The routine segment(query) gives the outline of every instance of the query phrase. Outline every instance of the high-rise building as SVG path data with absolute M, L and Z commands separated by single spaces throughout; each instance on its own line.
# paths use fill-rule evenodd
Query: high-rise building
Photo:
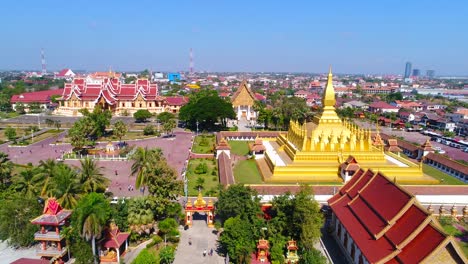
M 419 77 L 420 75 L 420 70 L 418 69 L 413 69 L 412 74 L 413 77 Z
M 407 62 L 406 64 L 404 77 L 405 79 L 410 77 L 411 75 L 412 66 L 411 62 Z
M 435 74 L 435 71 L 433 70 L 427 70 L 426 73 L 426 77 L 430 78 L 434 78 Z

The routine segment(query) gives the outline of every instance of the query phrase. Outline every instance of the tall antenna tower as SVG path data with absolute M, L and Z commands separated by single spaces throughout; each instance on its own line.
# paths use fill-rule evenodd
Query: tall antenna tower
M 44 53 L 44 49 L 42 47 L 41 52 L 41 57 L 42 71 L 42 75 L 46 75 L 47 74 L 46 65 L 45 57 Z
M 189 72 L 189 76 L 193 76 L 193 69 L 194 65 L 193 58 L 193 51 L 191 47 L 190 49 L 190 57 Z

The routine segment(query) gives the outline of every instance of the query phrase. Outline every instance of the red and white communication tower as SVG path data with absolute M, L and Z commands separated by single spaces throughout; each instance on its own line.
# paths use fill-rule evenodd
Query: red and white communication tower
M 41 49 L 41 57 L 42 71 L 42 75 L 46 75 L 47 71 L 46 68 L 46 64 L 44 52 L 44 49 Z
M 194 66 L 193 57 L 193 51 L 191 47 L 190 49 L 190 57 L 189 72 L 189 76 L 193 76 L 193 70 Z

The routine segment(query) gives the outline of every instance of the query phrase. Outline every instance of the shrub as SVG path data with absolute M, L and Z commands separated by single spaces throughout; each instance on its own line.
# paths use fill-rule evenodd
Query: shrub
M 153 125 L 146 125 L 143 131 L 144 136 L 145 135 L 154 135 L 155 131 L 155 130 Z
M 150 264 L 159 263 L 158 259 L 159 258 L 147 249 L 143 249 L 138 255 L 132 262 L 132 264 Z
M 195 173 L 198 174 L 203 174 L 207 173 L 208 169 L 208 167 L 206 163 L 205 162 L 201 162 L 195 169 Z
M 159 230 L 162 234 L 166 234 L 177 227 L 177 222 L 175 219 L 171 218 L 167 218 L 159 222 L 158 226 Z
M 217 176 L 217 174 L 215 170 L 213 170 L 211 174 L 214 176 Z

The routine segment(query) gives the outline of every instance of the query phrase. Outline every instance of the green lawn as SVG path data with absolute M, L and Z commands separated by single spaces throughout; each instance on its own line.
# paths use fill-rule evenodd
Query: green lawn
M 423 164 L 423 173 L 441 181 L 440 185 L 441 184 L 446 185 L 464 185 L 466 184 L 462 181 L 437 169 L 426 164 Z
M 446 233 L 455 237 L 461 238 L 464 234 L 463 232 L 459 230 L 454 226 L 453 227 L 454 220 L 449 216 L 445 216 L 447 217 L 440 218 L 439 221 Z M 457 240 L 457 241 L 465 256 L 468 257 L 468 243 L 466 242 L 461 241 Z M 467 226 L 466 224 L 462 224 L 466 231 Z M 459 222 L 460 224 L 463 222 Z
M 229 144 L 231 148 L 231 153 L 238 155 L 243 156 L 247 155 L 249 152 L 249 145 L 248 147 L 249 141 L 229 141 Z
M 234 178 L 235 176 L 236 183 L 251 184 L 258 184 L 263 183 L 261 175 L 256 164 L 256 162 L 254 159 L 251 159 L 247 160 L 239 161 L 234 168 Z
M 186 174 L 188 181 L 188 192 L 189 196 L 194 196 L 198 195 L 198 190 L 196 187 L 196 183 L 198 178 L 203 178 L 204 182 L 202 190 L 203 195 L 207 195 L 217 188 L 219 181 L 217 170 L 216 159 L 190 159 L 188 165 Z M 206 163 L 208 168 L 207 172 L 204 174 L 196 174 L 195 171 L 196 167 L 202 162 Z M 215 175 L 213 175 L 213 171 L 215 171 Z
M 214 153 L 215 140 L 215 136 L 213 135 L 204 134 L 195 137 L 192 150 L 193 153 L 207 154 Z

